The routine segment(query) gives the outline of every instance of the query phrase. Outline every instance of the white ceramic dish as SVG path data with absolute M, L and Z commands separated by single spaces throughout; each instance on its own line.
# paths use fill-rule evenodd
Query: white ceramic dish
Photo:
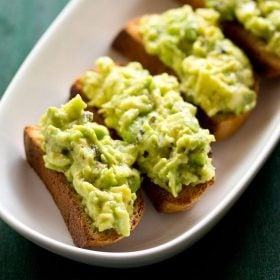
M 117 244 L 94 251 L 86 250 L 74 247 L 65 225 L 53 201 L 39 179 L 25 161 L 22 137 L 22 132 L 25 125 L 38 122 L 39 118 L 48 106 L 61 104 L 67 99 L 70 85 L 79 74 L 90 67 L 98 56 L 109 53 L 116 59 L 116 54 L 109 50 L 113 37 L 128 19 L 142 14 L 161 11 L 176 6 L 175 1 L 161 0 L 126 0 L 80 1 L 76 0 L 71 2 L 51 26 L 26 60 L 9 87 L 0 104 L 0 135 L 1 139 L 0 178 L 1 183 L 0 196 L 0 214 L 2 219 L 19 233 L 35 243 L 53 252 L 78 261 L 96 265 L 120 267 L 137 266 L 155 262 L 167 258 L 189 246 L 209 230 L 224 214 L 241 194 L 273 148 L 280 136 L 280 81 L 275 80 L 263 84 L 258 105 L 251 117 L 241 130 L 229 140 L 215 145 L 213 153 L 217 170 L 217 180 L 215 184 L 189 212 L 173 215 L 158 214 L 148 202 L 144 218 L 130 238 L 125 239 Z

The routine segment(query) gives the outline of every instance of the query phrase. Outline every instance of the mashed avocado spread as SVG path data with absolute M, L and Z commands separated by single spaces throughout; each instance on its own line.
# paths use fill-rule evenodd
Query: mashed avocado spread
M 140 32 L 147 52 L 153 55 L 157 55 L 162 62 L 175 71 L 181 82 L 181 89 L 184 94 L 186 99 L 204 110 L 206 114 L 210 117 L 220 114 L 238 114 L 246 112 L 252 109 L 255 105 L 256 101 L 256 97 L 255 93 L 252 89 L 254 81 L 251 66 L 247 58 L 240 49 L 235 46 L 232 42 L 225 38 L 218 26 L 219 15 L 216 11 L 209 9 L 198 9 L 194 12 L 190 6 L 184 6 L 181 8 L 169 10 L 161 15 L 154 15 L 143 17 L 140 24 Z
M 133 62 L 124 67 L 118 66 L 109 57 L 104 57 L 97 60 L 97 71 L 87 71 L 81 78 L 84 92 L 90 101 L 89 105 L 99 108 L 105 119 L 105 123 L 109 128 L 114 128 L 122 139 L 135 145 L 138 150 L 137 164 L 140 168 L 154 183 L 169 191 L 175 198 L 185 185 L 194 186 L 212 179 L 215 171 L 209 156 L 210 144 L 215 139 L 208 130 L 200 128 L 198 121 L 195 116 L 196 108 L 192 105 L 183 101 L 179 91 L 179 85 L 175 77 L 164 74 L 156 76 L 151 76 L 148 71 L 143 69 L 139 63 Z
M 83 110 L 87 107 L 79 95 L 60 108 L 50 107 L 41 119 L 40 128 L 43 138 L 42 148 L 45 153 L 44 159 L 46 167 L 56 171 L 63 172 L 76 191 L 81 197 L 85 210 L 92 219 L 94 225 L 100 232 L 109 229 L 114 229 L 121 235 L 128 236 L 130 233 L 130 217 L 133 212 L 133 205 L 136 198 L 135 193 L 140 186 L 140 177 L 139 172 L 135 169 L 131 168 L 136 159 L 137 153 L 135 146 L 119 140 L 113 140 L 110 136 L 107 128 L 93 122 L 93 114 Z
M 265 42 L 267 50 L 273 53 L 278 56 L 280 56 L 280 0 L 254 0 L 256 1 L 248 0 L 206 0 L 207 6 L 215 9 L 220 12 L 223 19 L 231 20 L 235 19 L 239 21 L 246 29 Z

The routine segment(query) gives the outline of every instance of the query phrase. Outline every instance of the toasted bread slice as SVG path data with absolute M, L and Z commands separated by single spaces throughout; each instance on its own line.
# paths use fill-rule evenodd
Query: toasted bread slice
M 171 69 L 166 66 L 160 61 L 158 57 L 148 54 L 145 50 L 143 42 L 139 32 L 139 24 L 140 18 L 136 18 L 128 22 L 124 28 L 117 36 L 113 42 L 113 47 L 122 54 L 129 59 L 138 61 L 153 74 L 159 74 L 165 72 L 175 75 L 172 69 Z M 214 134 L 217 140 L 222 140 L 227 138 L 237 131 L 244 122 L 248 119 L 249 112 L 238 115 L 231 114 L 215 116 L 210 118 L 202 111 L 204 110 L 199 109 L 200 113 L 198 114 L 198 118 L 202 127 L 207 128 Z M 258 79 L 259 78 L 255 77 L 255 92 L 259 91 L 258 90 Z
M 245 29 L 241 24 L 236 21 L 223 21 L 221 24 L 224 34 L 243 50 L 247 54 L 255 68 L 258 73 L 263 76 L 268 77 L 274 77 L 280 75 L 280 58 L 271 52 L 267 50 L 264 42 Z M 183 4 L 188 4 L 194 8 L 201 8 L 205 7 L 205 0 L 176 0 Z
M 195 204 L 206 190 L 214 183 L 214 178 L 208 182 L 194 186 L 184 186 L 183 189 L 176 198 L 172 196 L 169 192 L 162 188 L 151 182 L 149 178 L 144 177 L 143 188 L 145 192 L 153 204 L 156 210 L 163 213 L 174 213 L 181 212 L 190 208 Z M 82 97 L 85 102 L 89 101 L 83 92 L 81 81 L 78 79 L 72 86 L 70 92 L 70 97 L 72 98 L 78 94 Z M 102 116 L 98 114 L 98 108 L 89 108 L 94 111 L 94 116 L 98 115 L 97 119 L 100 123 L 104 123 Z M 111 132 L 116 136 L 116 132 L 112 130 Z
M 43 152 L 40 146 L 40 134 L 37 126 L 27 126 L 24 130 L 24 143 L 27 161 L 44 183 L 51 194 L 64 219 L 75 245 L 82 248 L 91 249 L 114 243 L 123 238 L 123 236 L 119 235 L 113 229 L 100 232 L 92 226 L 92 221 L 86 213 L 80 203 L 81 199 L 74 189 L 69 183 L 63 173 L 57 172 L 46 168 L 43 159 Z M 133 215 L 131 219 L 131 229 L 133 230 L 137 225 L 143 216 L 144 206 L 144 201 L 140 191 L 137 196 L 137 200 L 135 202 Z

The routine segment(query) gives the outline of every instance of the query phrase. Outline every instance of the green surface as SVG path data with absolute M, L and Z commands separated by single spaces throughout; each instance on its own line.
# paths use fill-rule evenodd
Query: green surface
M 213 230 L 192 247 L 179 255 L 156 265 L 135 269 L 117 270 L 94 267 L 74 262 L 53 254 L 24 239 L 2 222 L 0 222 L 0 279 L 49 279 L 62 273 L 65 279 L 83 279 L 88 275 L 93 278 L 97 275 L 113 272 L 119 277 L 136 275 L 141 277 L 141 273 L 154 269 L 160 272 L 175 272 L 177 276 L 182 272 L 186 279 L 280 279 L 280 225 L 279 221 L 280 213 L 280 145 L 278 145 L 247 190 L 231 210 Z M 4 91 L 19 66 L 36 41 L 67 1 L 63 0 L 15 0 L 11 1 L 0 0 L 0 94 Z

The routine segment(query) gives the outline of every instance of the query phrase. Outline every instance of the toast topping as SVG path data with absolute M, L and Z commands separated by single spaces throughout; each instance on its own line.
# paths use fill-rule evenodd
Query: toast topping
M 148 71 L 143 69 L 139 63 L 133 62 L 124 67 L 118 66 L 108 56 L 97 60 L 97 70 L 85 73 L 80 80 L 85 94 L 90 101 L 90 105 L 99 108 L 104 117 L 107 126 L 115 129 L 124 140 L 137 146 L 138 150 L 137 162 L 140 169 L 156 184 L 170 192 L 175 198 L 185 185 L 195 185 L 209 181 L 214 177 L 215 170 L 212 164 L 212 160 L 209 156 L 210 148 L 210 143 L 214 141 L 214 137 L 205 129 L 201 128 L 195 116 L 196 108 L 182 99 L 179 90 L 179 84 L 175 77 L 166 74 L 151 76 Z
M 280 0 L 258 0 L 254 1 L 250 0 L 207 0 L 206 2 L 208 7 L 214 8 L 221 13 L 222 18 L 229 20 L 236 19 L 249 31 L 257 37 L 264 41 L 266 45 L 267 50 L 279 56 L 280 56 Z
M 249 111 L 255 106 L 256 100 L 256 94 L 252 89 L 254 81 L 251 66 L 248 59 L 239 48 L 235 46 L 232 42 L 225 38 L 218 26 L 219 15 L 216 11 L 209 9 L 198 9 L 194 12 L 191 7 L 186 5 L 181 8 L 170 10 L 160 15 L 151 15 L 142 18 L 140 25 L 140 31 L 147 53 L 158 56 L 161 61 L 176 72 L 181 82 L 181 89 L 184 94 L 186 99 L 204 110 L 207 115 L 211 117 L 221 114 L 233 114 L 237 115 Z
M 40 130 L 42 134 L 42 148 L 45 153 L 44 159 L 46 167 L 53 170 L 64 173 L 68 181 L 71 182 L 76 191 L 81 197 L 82 203 L 88 215 L 92 218 L 93 224 L 100 232 L 112 228 L 121 235 L 128 236 L 130 233 L 130 217 L 133 212 L 133 205 L 136 198 L 136 192 L 140 185 L 140 178 L 139 171 L 130 167 L 135 163 L 137 152 L 136 147 L 119 140 L 113 140 L 110 136 L 107 128 L 93 122 L 93 114 L 84 110 L 86 105 L 79 96 L 78 96 L 60 108 L 50 107 L 41 119 L 40 126 Z

